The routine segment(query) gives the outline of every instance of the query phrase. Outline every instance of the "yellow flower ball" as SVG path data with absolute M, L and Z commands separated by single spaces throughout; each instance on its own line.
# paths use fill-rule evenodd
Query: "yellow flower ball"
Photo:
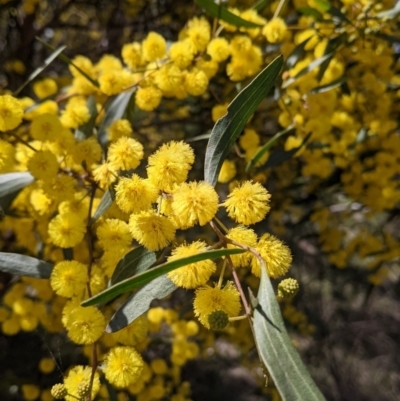
M 287 32 L 287 26 L 284 20 L 278 17 L 274 18 L 267 23 L 264 27 L 262 31 L 262 34 L 266 37 L 267 41 L 271 43 L 275 43 L 282 42 Z
M 47 150 L 35 152 L 33 156 L 29 160 L 28 164 L 28 168 L 31 174 L 37 179 L 43 179 L 43 180 L 55 177 L 58 171 L 59 165 L 56 156 L 51 152 Z
M 0 131 L 6 131 L 11 130 L 17 127 L 22 121 L 23 114 L 23 110 L 19 100 L 9 95 L 0 96 Z
M 152 62 L 163 57 L 166 52 L 166 42 L 164 38 L 159 34 L 155 32 L 150 32 L 142 43 L 142 55 L 144 60 L 148 62 Z
M 48 228 L 48 233 L 51 241 L 57 246 L 64 248 L 68 248 L 73 247 L 77 245 L 83 240 L 86 229 L 85 221 L 78 216 L 74 215 L 71 213 L 64 214 L 60 214 L 53 218 L 50 222 Z
M 88 366 L 76 366 L 69 370 L 64 380 L 64 385 L 68 395 L 64 396 L 66 401 L 76 401 L 81 398 L 79 396 L 79 391 L 83 384 L 84 385 L 90 383 L 92 372 L 92 367 Z M 96 371 L 94 375 L 91 394 L 91 399 L 95 398 L 100 389 L 100 384 L 99 373 Z M 60 389 L 62 393 L 62 388 L 60 388 Z
M 125 170 L 134 169 L 138 167 L 144 155 L 143 148 L 142 144 L 136 140 L 132 138 L 125 137 L 121 137 L 114 143 L 109 147 L 108 156 L 108 161 L 111 167 L 117 170 Z
M 136 93 L 135 100 L 137 106 L 141 109 L 145 111 L 151 111 L 157 108 L 161 101 L 162 97 L 162 92 L 157 88 L 153 86 L 149 86 L 147 87 L 143 87 L 138 89 Z
M 55 141 L 58 135 L 63 129 L 60 119 L 55 115 L 45 113 L 47 114 L 42 114 L 34 118 L 30 127 L 30 131 L 32 138 L 41 141 Z
M 70 298 L 74 296 L 81 296 L 86 286 L 88 279 L 88 275 L 87 266 L 77 261 L 63 261 L 56 264 L 53 269 L 50 278 L 50 282 L 51 286 L 57 295 Z

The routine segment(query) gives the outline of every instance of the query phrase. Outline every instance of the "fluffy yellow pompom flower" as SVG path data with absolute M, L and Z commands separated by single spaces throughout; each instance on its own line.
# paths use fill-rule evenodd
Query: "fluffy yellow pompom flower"
M 127 70 L 104 70 L 100 76 L 99 79 L 100 90 L 107 95 L 110 96 L 120 93 L 134 83 L 137 78 Z
M 224 61 L 229 57 L 230 53 L 230 49 L 229 42 L 224 38 L 213 38 L 209 43 L 207 47 L 207 54 L 211 56 L 212 59 L 218 62 L 220 62 Z
M 32 401 L 36 400 L 39 396 L 41 391 L 39 387 L 35 385 L 29 384 L 25 384 L 21 386 L 21 387 L 23 399 L 27 401 Z
M 125 248 L 131 246 L 132 238 L 130 234 L 128 224 L 123 221 L 116 219 L 106 219 L 97 229 L 96 234 L 97 232 L 98 242 L 99 246 L 105 249 L 109 246 L 112 247 L 121 247 Z
M 90 166 L 100 160 L 102 155 L 102 151 L 101 147 L 96 138 L 92 136 L 87 139 L 80 142 L 76 145 L 74 154 L 73 155 L 75 162 L 79 164 L 85 161 L 86 165 Z
M 88 280 L 87 266 L 76 261 L 62 261 L 55 265 L 51 273 L 50 282 L 51 286 L 57 295 L 70 298 L 70 297 L 82 295 Z
M 210 40 L 211 36 L 211 29 L 210 25 L 207 20 L 203 17 L 198 18 L 196 17 L 188 21 L 188 26 L 186 34 L 189 39 L 193 44 L 198 52 L 201 52 L 205 50 Z
M 260 238 L 256 248 L 265 262 L 269 277 L 276 278 L 285 275 L 289 269 L 292 262 L 292 258 L 290 250 L 285 244 L 275 237 L 267 233 Z M 252 258 L 252 273 L 259 278 L 261 275 L 261 270 L 260 263 L 254 255 Z
M 202 226 L 209 222 L 215 215 L 218 209 L 218 195 L 212 185 L 203 181 L 198 182 L 183 183 L 173 192 L 172 211 L 178 218 L 182 225 L 183 226 L 188 228 L 193 226 L 198 223 Z
M 0 96 L 0 131 L 6 131 L 11 130 L 17 127 L 22 121 L 23 114 L 23 110 L 21 105 L 19 101 L 15 98 L 9 95 Z
M 141 109 L 145 111 L 151 111 L 157 108 L 161 101 L 162 97 L 162 92 L 157 88 L 153 86 L 139 88 L 136 93 L 135 100 L 137 106 Z
M 268 42 L 272 43 L 276 43 L 281 42 L 284 38 L 286 34 L 287 30 L 287 26 L 284 20 L 278 17 L 274 18 L 267 23 L 264 27 L 262 31 L 262 33 L 266 38 Z
M 104 189 L 108 188 L 112 183 L 116 181 L 118 174 L 117 176 L 117 171 L 108 163 L 104 163 L 96 167 L 93 171 L 93 177 L 96 182 Z
M 171 192 L 175 184 L 180 184 L 186 180 L 188 173 L 194 161 L 194 154 L 192 148 L 187 144 L 183 142 L 176 142 L 172 141 L 162 145 L 157 151 L 148 158 L 148 163 L 147 172 L 150 182 L 158 189 L 167 192 Z
M 155 211 L 151 210 L 149 211 L 143 211 L 138 214 L 132 214 L 129 221 L 129 225 L 130 231 L 134 239 L 151 251 L 157 251 L 167 246 L 175 237 L 175 228 L 172 222 L 168 218 L 158 215 Z
M 42 99 L 52 95 L 56 93 L 57 91 L 57 85 L 55 81 L 50 78 L 46 78 L 33 84 L 33 88 L 32 88 L 36 96 L 40 99 Z
M 229 160 L 225 160 L 222 165 L 221 168 L 218 178 L 218 182 L 223 183 L 227 183 L 233 179 L 235 177 L 236 173 L 236 167 L 234 161 Z
M 199 96 L 205 93 L 207 89 L 209 81 L 206 74 L 200 69 L 194 69 L 185 75 L 184 86 L 185 89 L 188 94 L 194 96 Z
M 159 34 L 155 32 L 150 32 L 142 43 L 142 51 L 143 59 L 148 62 L 152 62 L 164 56 L 166 52 L 166 43 L 164 38 Z
M 86 229 L 85 222 L 78 216 L 74 215 L 71 213 L 64 214 L 60 214 L 55 217 L 50 221 L 48 229 L 49 236 L 51 241 L 57 246 L 64 248 L 68 248 L 73 247 L 78 244 L 83 240 Z
M 169 272 L 168 276 L 175 285 L 188 289 L 193 289 L 206 284 L 210 277 L 216 270 L 216 266 L 214 262 L 210 260 L 206 260 L 198 262 L 192 263 Z M 168 262 L 198 254 L 207 250 L 205 242 L 197 241 L 187 245 L 182 245 L 176 248 L 172 251 L 172 255 L 168 258 Z
M 240 294 L 232 282 L 228 281 L 224 288 L 206 286 L 196 289 L 195 296 L 193 304 L 195 315 L 206 328 L 210 329 L 208 318 L 211 313 L 215 311 L 221 311 L 226 313 L 230 317 L 234 317 L 238 315 L 241 309 L 240 298 Z
M 106 326 L 105 318 L 97 308 L 92 306 L 86 307 L 76 306 L 71 311 L 67 311 L 63 322 L 67 330 L 69 338 L 76 344 L 92 344 L 100 338 L 104 331 Z
M 114 339 L 124 345 L 134 346 L 138 343 L 142 342 L 146 337 L 148 332 L 148 320 L 146 314 L 140 316 L 127 326 L 123 328 L 123 329 L 113 333 L 112 335 Z
M 191 63 L 196 53 L 196 48 L 191 41 L 186 39 L 187 40 L 180 41 L 172 44 L 169 50 L 169 54 L 170 58 L 176 66 L 182 70 L 188 67 Z
M 87 107 L 85 98 L 81 97 L 72 97 L 68 102 L 65 109 L 63 111 L 60 120 L 64 127 L 71 128 L 76 128 L 84 124 L 89 120 L 91 116 L 88 107 Z
M 132 135 L 133 131 L 130 123 L 129 120 L 123 119 L 118 119 L 120 120 L 115 120 L 107 129 L 108 134 L 109 132 L 109 141 L 116 141 L 122 137 L 127 136 L 125 137 L 129 137 Z
M 59 167 L 56 156 L 51 152 L 46 150 L 47 151 L 39 151 L 34 154 L 30 159 L 28 163 L 28 168 L 31 174 L 37 179 L 44 179 L 42 180 L 49 179 L 55 177 L 58 171 L 58 167 Z
M 134 43 L 129 43 L 124 45 L 121 52 L 122 58 L 125 64 L 132 70 L 134 70 L 139 67 L 142 63 L 142 57 L 141 44 L 137 42 L 132 42 Z
M 144 364 L 143 360 L 138 352 L 133 347 L 125 346 L 119 346 L 110 350 L 106 356 L 103 367 L 103 371 L 107 380 L 113 385 L 120 388 L 124 388 L 136 382 L 139 378 L 143 370 Z
M 52 141 L 56 140 L 57 136 L 63 129 L 63 127 L 57 115 L 49 114 L 42 114 L 35 118 L 32 122 L 30 129 L 31 136 L 35 139 L 41 141 Z
M 227 199 L 223 204 L 226 208 L 229 217 L 242 224 L 247 225 L 254 224 L 262 220 L 270 209 L 269 203 L 270 195 L 266 189 L 260 184 L 247 181 L 235 188 L 229 195 Z
M 64 396 L 66 401 L 77 401 L 80 397 L 79 391 L 82 386 L 90 383 L 91 376 L 92 372 L 92 368 L 89 366 L 76 366 L 69 370 L 64 380 L 64 384 L 67 391 L 68 395 Z M 100 383 L 99 374 L 96 370 L 94 377 L 91 394 L 91 399 L 95 398 L 100 389 Z
M 12 167 L 14 163 L 14 159 L 15 151 L 14 147 L 9 143 L 0 139 L 0 173 L 6 172 L 10 170 L 11 170 Z
M 239 243 L 253 248 L 257 246 L 257 235 L 253 230 L 240 225 L 228 231 L 226 237 Z M 235 267 L 246 267 L 250 262 L 252 254 L 249 252 L 245 252 L 240 254 L 234 255 L 230 255 L 232 262 Z M 237 246 L 232 245 L 228 243 L 228 248 L 237 248 Z
M 158 195 L 158 191 L 148 179 L 143 179 L 134 173 L 131 178 L 121 177 L 115 188 L 116 190 L 116 203 L 121 210 L 126 213 L 137 213 L 141 211 L 151 209 L 151 204 L 156 202 Z
M 143 146 L 139 142 L 132 138 L 122 137 L 119 139 L 109 147 L 108 161 L 113 169 L 120 170 L 125 170 L 134 169 L 138 167 L 143 157 Z

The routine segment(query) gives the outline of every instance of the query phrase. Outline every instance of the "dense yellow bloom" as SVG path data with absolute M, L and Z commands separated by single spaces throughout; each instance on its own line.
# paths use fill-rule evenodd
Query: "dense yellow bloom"
M 109 164 L 111 163 L 104 163 L 96 167 L 93 171 L 93 177 L 95 181 L 99 184 L 101 188 L 105 189 L 109 187 L 112 183 L 116 181 L 118 174 L 117 176 L 117 171 Z
M 213 38 L 209 43 L 207 47 L 207 54 L 209 54 L 214 61 L 220 62 L 225 61 L 230 55 L 230 49 L 229 42 L 224 38 Z
M 215 215 L 218 209 L 218 195 L 212 185 L 203 181 L 198 182 L 182 183 L 174 190 L 173 194 L 172 209 L 174 214 L 179 220 L 182 226 L 189 228 L 198 223 L 202 226 L 209 222 Z
M 141 211 L 150 209 L 152 204 L 156 202 L 158 195 L 158 191 L 148 179 L 143 179 L 134 173 L 131 178 L 121 177 L 115 188 L 116 192 L 116 203 L 121 210 L 126 213 L 137 213 Z
M 143 370 L 144 364 L 143 360 L 140 355 L 133 347 L 125 346 L 120 346 L 111 349 L 105 358 L 103 366 L 103 371 L 107 380 L 116 387 L 124 388 L 136 382 L 139 378 Z
M 59 167 L 56 156 L 51 152 L 46 150 L 47 151 L 39 151 L 34 154 L 30 159 L 28 163 L 28 168 L 31 174 L 37 179 L 44 179 L 42 180 L 49 179 L 55 177 L 58 171 L 58 167 Z
M 287 28 L 286 24 L 284 20 L 278 17 L 274 18 L 267 23 L 264 27 L 262 31 L 262 33 L 270 43 L 276 43 L 281 42 L 284 38 L 286 34 L 287 30 Z
M 172 44 L 169 50 L 169 54 L 170 58 L 178 68 L 182 70 L 186 68 L 190 65 L 193 60 L 196 53 L 196 48 L 190 40 L 186 39 Z
M 137 90 L 135 98 L 136 105 L 141 109 L 145 111 L 151 111 L 158 107 L 161 101 L 162 97 L 162 92 L 157 88 L 153 86 L 146 87 L 142 87 Z
M 48 229 L 48 233 L 51 241 L 57 246 L 64 248 L 68 248 L 73 247 L 80 243 L 83 239 L 86 229 L 85 223 L 80 217 L 70 213 L 60 214 L 55 217 L 50 221 Z
M 11 130 L 17 127 L 22 121 L 23 114 L 23 110 L 21 105 L 19 101 L 15 98 L 9 95 L 0 96 L 0 131 L 6 131 Z
M 11 169 L 14 163 L 14 159 L 15 151 L 14 147 L 6 141 L 0 140 L 0 173 L 2 173 L 6 172 Z
M 132 138 L 125 137 L 121 137 L 114 143 L 109 146 L 108 161 L 113 169 L 120 170 L 125 170 L 134 169 L 138 167 L 143 157 L 143 146 L 139 142 Z
M 144 60 L 148 62 L 152 62 L 163 57 L 166 52 L 166 43 L 164 38 L 159 34 L 155 32 L 150 32 L 142 43 L 142 55 Z
M 258 147 L 260 143 L 260 137 L 255 130 L 248 128 L 247 127 L 244 131 L 243 135 L 240 136 L 239 141 L 239 145 L 240 145 L 242 149 L 246 150 Z
M 236 167 L 234 161 L 229 160 L 225 160 L 222 165 L 221 168 L 218 178 L 218 182 L 223 183 L 227 183 L 233 179 L 236 175 Z
M 147 173 L 150 181 L 157 189 L 168 192 L 172 191 L 175 184 L 179 184 L 185 181 L 189 171 L 194 161 L 194 154 L 192 148 L 187 144 L 183 142 L 176 142 L 172 141 L 162 145 L 157 151 L 148 158 L 148 162 Z
M 75 306 L 65 314 L 65 318 L 63 322 L 68 333 L 69 338 L 76 344 L 92 344 L 99 339 L 105 330 L 106 324 L 103 314 L 95 307 L 91 306 L 87 307 Z
M 50 78 L 46 78 L 42 80 L 34 83 L 32 88 L 36 96 L 40 99 L 42 99 L 52 95 L 56 93 L 57 91 L 57 85 L 55 81 Z
M 232 282 L 228 281 L 226 285 L 222 288 L 209 286 L 201 287 L 196 290 L 193 305 L 195 315 L 204 326 L 209 329 L 210 325 L 208 319 L 210 314 L 215 311 L 221 311 L 226 313 L 230 317 L 234 317 L 238 315 L 241 309 L 240 298 L 240 294 Z
M 228 231 L 226 237 L 239 243 L 243 245 L 248 246 L 254 248 L 257 244 L 257 235 L 253 230 L 240 225 Z M 246 267 L 250 262 L 252 255 L 250 252 L 245 252 L 240 254 L 234 255 L 230 255 L 232 262 L 235 267 Z M 237 246 L 228 244 L 228 248 L 237 248 Z
M 201 52 L 205 50 L 210 40 L 211 36 L 211 29 L 210 25 L 207 20 L 203 17 L 198 18 L 196 17 L 188 21 L 188 27 L 186 31 L 186 35 L 196 48 L 197 52 Z
M 74 199 L 75 189 L 76 182 L 74 178 L 66 175 L 60 175 L 50 180 L 43 181 L 42 187 L 46 195 L 48 195 L 51 199 L 60 201 L 65 200 L 70 200 Z
M 70 297 L 82 295 L 88 280 L 87 266 L 77 261 L 62 261 L 55 265 L 51 273 L 50 282 L 51 286 L 57 295 L 70 298 Z
M 214 262 L 210 260 L 206 260 L 198 262 L 192 263 L 169 272 L 168 276 L 175 285 L 188 289 L 193 289 L 206 284 L 210 277 L 216 270 L 216 266 Z M 197 241 L 187 245 L 182 245 L 174 249 L 170 257 L 168 257 L 168 262 L 198 254 L 206 251 L 207 250 L 205 242 Z
M 175 228 L 172 222 L 168 218 L 158 215 L 153 209 L 148 211 L 143 211 L 138 214 L 132 214 L 129 221 L 129 229 L 134 239 L 151 251 L 157 251 L 167 246 L 175 237 Z
M 154 81 L 160 90 L 165 94 L 172 93 L 182 84 L 183 75 L 181 70 L 176 66 L 172 64 L 168 64 L 164 66 L 154 74 Z
M 129 43 L 124 45 L 122 48 L 121 54 L 124 62 L 131 70 L 135 70 L 137 68 L 141 65 L 142 65 L 142 57 L 141 44 L 137 42 L 132 42 L 134 43 Z
M 73 155 L 75 162 L 79 164 L 84 161 L 88 167 L 97 162 L 101 159 L 102 151 L 101 147 L 96 138 L 92 136 L 80 142 L 76 145 L 74 154 Z
M 133 346 L 141 342 L 146 338 L 148 331 L 148 320 L 146 314 L 140 316 L 127 326 L 122 329 L 114 333 L 113 334 L 114 339 L 124 345 Z
M 208 79 L 206 74 L 202 70 L 198 69 L 194 69 L 191 71 L 185 74 L 184 87 L 186 91 L 189 95 L 195 96 L 199 96 L 203 94 L 207 90 L 208 84 Z
M 79 392 L 80 386 L 90 383 L 91 376 L 92 372 L 92 368 L 89 366 L 76 366 L 69 370 L 64 380 L 64 384 L 68 394 L 65 398 L 66 401 L 77 401 L 79 398 Z M 100 389 L 100 384 L 99 373 L 96 371 L 94 375 L 94 378 L 92 386 L 91 399 L 95 398 Z
M 133 131 L 130 123 L 129 120 L 123 119 L 118 119 L 113 122 L 107 129 L 107 130 L 109 134 L 109 138 L 108 136 L 109 141 L 116 141 L 122 137 L 127 136 L 125 137 L 129 137 L 132 135 Z
M 100 90 L 107 95 L 110 96 L 117 94 L 121 92 L 125 89 L 134 84 L 137 78 L 127 70 L 105 70 L 99 78 Z
M 116 219 L 106 219 L 97 229 L 96 233 L 98 238 L 98 244 L 105 250 L 108 246 L 115 247 L 115 246 L 126 247 L 124 248 L 131 246 L 132 238 L 130 234 L 128 224 L 120 220 Z
M 76 128 L 86 123 L 91 118 L 90 113 L 88 108 L 86 104 L 86 99 L 83 97 L 72 97 L 68 102 L 65 109 L 63 111 L 60 120 L 64 127 L 71 128 Z
M 262 220 L 270 209 L 269 203 L 270 195 L 266 189 L 260 184 L 247 181 L 235 188 L 229 195 L 227 199 L 223 204 L 226 208 L 229 217 L 242 224 L 247 225 L 254 224 Z
M 52 141 L 56 140 L 57 136 L 63 129 L 63 127 L 58 116 L 51 114 L 41 114 L 33 119 L 30 129 L 31 136 L 35 139 L 41 141 Z
M 270 277 L 275 278 L 285 275 L 289 269 L 292 261 L 292 258 L 290 250 L 285 244 L 275 237 L 267 233 L 260 238 L 256 248 L 265 262 L 267 271 Z M 261 270 L 260 263 L 254 255 L 252 258 L 252 273 L 259 278 L 261 275 Z

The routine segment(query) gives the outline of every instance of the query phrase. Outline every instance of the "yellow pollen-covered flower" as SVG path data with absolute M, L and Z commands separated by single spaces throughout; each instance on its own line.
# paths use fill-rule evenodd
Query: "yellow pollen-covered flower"
M 189 171 L 194 161 L 194 154 L 192 148 L 187 144 L 183 142 L 176 142 L 172 141 L 162 145 L 157 151 L 148 158 L 148 163 L 147 172 L 150 182 L 158 189 L 167 192 L 172 192 L 174 185 L 179 184 L 185 181 Z
M 267 23 L 264 27 L 262 31 L 262 34 L 266 37 L 267 41 L 271 43 L 275 43 L 282 42 L 285 36 L 287 31 L 287 27 L 285 21 L 279 17 L 275 18 L 274 18 Z
M 83 384 L 90 383 L 92 372 L 92 367 L 88 366 L 76 366 L 69 370 L 64 380 L 64 384 L 68 395 L 64 396 L 66 401 L 76 401 L 81 398 L 79 396 L 79 391 L 82 385 Z M 96 371 L 94 375 L 94 379 L 92 384 L 91 399 L 93 400 L 96 396 L 100 389 L 100 384 L 99 373 Z
M 117 171 L 109 164 L 111 163 L 104 163 L 96 167 L 93 171 L 93 177 L 96 182 L 104 189 L 108 188 L 112 183 L 116 181 L 118 174 L 117 176 Z
M 149 86 L 147 87 L 143 87 L 139 88 L 136 92 L 135 101 L 137 106 L 141 109 L 145 111 L 151 111 L 157 108 L 161 101 L 162 97 L 162 92 L 157 88 L 153 86 Z
M 126 70 L 105 70 L 100 74 L 99 81 L 100 89 L 105 95 L 111 96 L 119 93 L 126 89 L 130 86 L 133 85 L 136 80 L 136 76 Z
M 142 65 L 142 55 L 141 44 L 137 42 L 132 42 L 134 43 L 129 43 L 124 45 L 121 52 L 122 58 L 124 62 L 131 70 L 135 70 L 137 68 Z
M 209 81 L 207 75 L 200 69 L 195 69 L 185 74 L 184 87 L 186 91 L 189 95 L 195 96 L 199 96 L 204 94 L 207 89 Z
M 240 294 L 232 282 L 228 281 L 226 285 L 223 288 L 206 286 L 198 288 L 195 292 L 195 296 L 193 304 L 195 315 L 206 328 L 210 329 L 210 326 L 208 318 L 211 313 L 217 311 L 225 312 L 230 317 L 234 317 L 238 315 L 241 309 L 240 298 Z
M 157 251 L 167 246 L 175 237 L 175 228 L 172 222 L 168 218 L 158 215 L 153 209 L 148 211 L 143 211 L 138 214 L 132 214 L 129 221 L 129 229 L 134 239 L 151 251 Z
M 109 135 L 108 139 L 112 142 L 116 141 L 122 137 L 127 136 L 125 137 L 129 137 L 131 136 L 133 132 L 132 127 L 129 121 L 130 120 L 122 119 L 118 119 L 113 122 L 107 129 L 107 131 Z
M 88 107 L 87 107 L 85 98 L 81 97 L 75 97 L 70 99 L 62 113 L 60 120 L 64 127 L 69 128 L 76 128 L 88 122 L 91 116 Z
M 53 269 L 51 274 L 50 281 L 51 286 L 57 295 L 70 298 L 70 297 L 82 295 L 88 280 L 87 266 L 77 261 L 63 261 L 56 264 Z
M 230 46 L 228 41 L 224 38 L 213 38 L 209 43 L 207 47 L 207 54 L 209 54 L 213 60 L 217 62 L 221 62 L 226 60 L 230 55 Z
M 33 84 L 33 88 L 32 88 L 36 96 L 40 99 L 42 99 L 52 95 L 56 93 L 57 91 L 57 85 L 55 81 L 50 78 L 46 78 Z
M 205 50 L 210 40 L 211 36 L 211 28 L 209 22 L 203 17 L 198 18 L 196 17 L 188 21 L 188 27 L 186 31 L 186 35 L 196 48 L 197 52 L 201 52 Z
M 52 141 L 56 140 L 57 136 L 63 129 L 60 119 L 56 115 L 50 114 L 42 114 L 33 119 L 30 129 L 31 136 L 35 139 L 41 141 Z
M 98 242 L 99 246 L 105 249 L 109 246 L 114 247 L 116 246 L 125 248 L 131 246 L 132 238 L 130 234 L 128 224 L 123 221 L 116 219 L 106 219 L 97 229 L 96 233 L 98 238 Z
M 124 388 L 136 382 L 139 378 L 143 370 L 144 364 L 143 360 L 138 352 L 133 347 L 125 346 L 119 346 L 110 350 L 106 356 L 103 367 L 103 371 L 107 380 L 113 385 L 120 388 Z
M 206 260 L 198 262 L 192 263 L 169 272 L 168 276 L 175 285 L 188 289 L 193 289 L 206 284 L 210 277 L 216 270 L 216 266 L 214 262 L 210 260 Z M 205 242 L 197 241 L 190 244 L 181 245 L 173 250 L 171 256 L 167 258 L 169 262 L 201 253 L 207 250 Z
M 85 223 L 80 216 L 77 216 L 71 213 L 67 213 L 63 214 L 59 214 L 50 221 L 48 229 L 48 233 L 51 241 L 57 246 L 64 248 L 68 248 L 73 247 L 80 243 L 83 240 L 86 229 Z
M 76 182 L 74 178 L 66 175 L 62 175 L 54 178 L 50 180 L 44 180 L 42 186 L 43 190 L 48 197 L 54 200 L 70 200 L 74 199 L 75 187 Z
M 253 230 L 240 225 L 228 231 L 226 237 L 239 243 L 253 248 L 257 245 L 257 235 Z M 250 262 L 252 255 L 250 252 L 245 252 L 240 254 L 234 255 L 230 255 L 232 262 L 235 267 L 246 267 Z M 238 248 L 234 245 L 228 244 L 228 248 Z
M 0 131 L 6 131 L 11 130 L 17 127 L 22 122 L 23 114 L 23 110 L 19 100 L 9 95 L 0 96 Z
M 218 178 L 218 182 L 223 183 L 227 183 L 233 179 L 236 175 L 236 167 L 234 161 L 229 160 L 225 160 L 222 165 L 221 168 Z
M 226 208 L 228 215 L 233 219 L 239 223 L 246 225 L 254 224 L 262 220 L 270 209 L 269 203 L 270 195 L 266 189 L 259 183 L 254 183 L 247 181 L 235 188 L 229 195 L 227 199 L 223 204 Z
M 90 166 L 95 163 L 96 163 L 100 160 L 102 155 L 102 151 L 101 147 L 96 138 L 92 136 L 78 143 L 75 148 L 75 152 L 73 154 L 74 159 L 76 163 L 80 164 L 85 160 L 86 166 Z
M 39 151 L 34 153 L 34 154 L 30 159 L 28 163 L 28 168 L 31 174 L 37 179 L 44 179 L 42 180 L 49 179 L 55 177 L 58 171 L 58 167 L 59 167 L 56 156 L 51 152 L 46 150 L 47 151 Z
M 141 342 L 146 338 L 148 331 L 148 321 L 147 316 L 144 312 L 144 314 L 140 316 L 127 326 L 117 332 L 113 333 L 113 338 L 121 344 L 126 345 L 133 346 Z
M 150 32 L 147 36 L 142 43 L 142 55 L 144 60 L 148 62 L 152 62 L 164 56 L 166 52 L 166 43 L 164 38 L 159 34 L 155 32 Z
M 97 308 L 92 306 L 86 307 L 77 306 L 65 315 L 64 323 L 68 333 L 69 338 L 76 344 L 92 344 L 100 338 L 104 331 L 106 326 L 105 318 Z
M 139 142 L 132 138 L 125 137 L 121 137 L 114 143 L 109 147 L 108 161 L 113 169 L 120 170 L 125 170 L 134 169 L 138 167 L 143 157 L 143 146 Z
M 289 269 L 292 262 L 292 258 L 290 250 L 285 244 L 275 237 L 267 233 L 260 238 L 256 248 L 265 262 L 269 277 L 276 278 L 285 275 Z M 252 273 L 259 278 L 261 275 L 261 269 L 259 260 L 253 255 L 251 264 L 252 268 Z
M 177 187 L 173 194 L 172 209 L 174 213 L 185 227 L 191 227 L 198 223 L 202 226 L 209 222 L 215 215 L 218 209 L 218 195 L 212 185 L 204 181 L 197 182 L 183 183 Z
M 170 58 L 178 68 L 182 70 L 188 67 L 192 62 L 196 53 L 196 48 L 190 40 L 185 39 L 185 40 L 177 42 L 172 44 L 169 50 L 169 54 Z
M 119 208 L 126 213 L 137 213 L 141 211 L 150 209 L 152 204 L 156 202 L 158 195 L 158 191 L 148 179 L 144 179 L 135 174 L 133 174 L 131 178 L 121 177 L 115 188 L 116 192 L 116 202 Z

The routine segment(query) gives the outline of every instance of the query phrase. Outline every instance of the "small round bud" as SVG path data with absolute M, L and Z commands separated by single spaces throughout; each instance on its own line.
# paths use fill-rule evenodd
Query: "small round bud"
M 228 325 L 229 321 L 229 317 L 227 313 L 223 311 L 219 310 L 216 310 L 209 314 L 208 318 L 208 322 L 210 326 L 210 329 L 215 330 L 221 330 L 225 328 Z
M 281 281 L 278 286 L 278 298 L 285 299 L 289 299 L 295 296 L 297 293 L 299 289 L 299 284 L 297 280 L 292 278 L 288 278 Z
M 77 394 L 80 399 L 84 399 L 84 398 L 89 392 L 90 387 L 90 383 L 86 381 L 84 381 L 80 383 L 77 390 Z
M 64 384 L 60 383 L 58 383 L 53 386 L 51 390 L 51 395 L 56 399 L 64 399 L 67 395 L 67 390 Z

